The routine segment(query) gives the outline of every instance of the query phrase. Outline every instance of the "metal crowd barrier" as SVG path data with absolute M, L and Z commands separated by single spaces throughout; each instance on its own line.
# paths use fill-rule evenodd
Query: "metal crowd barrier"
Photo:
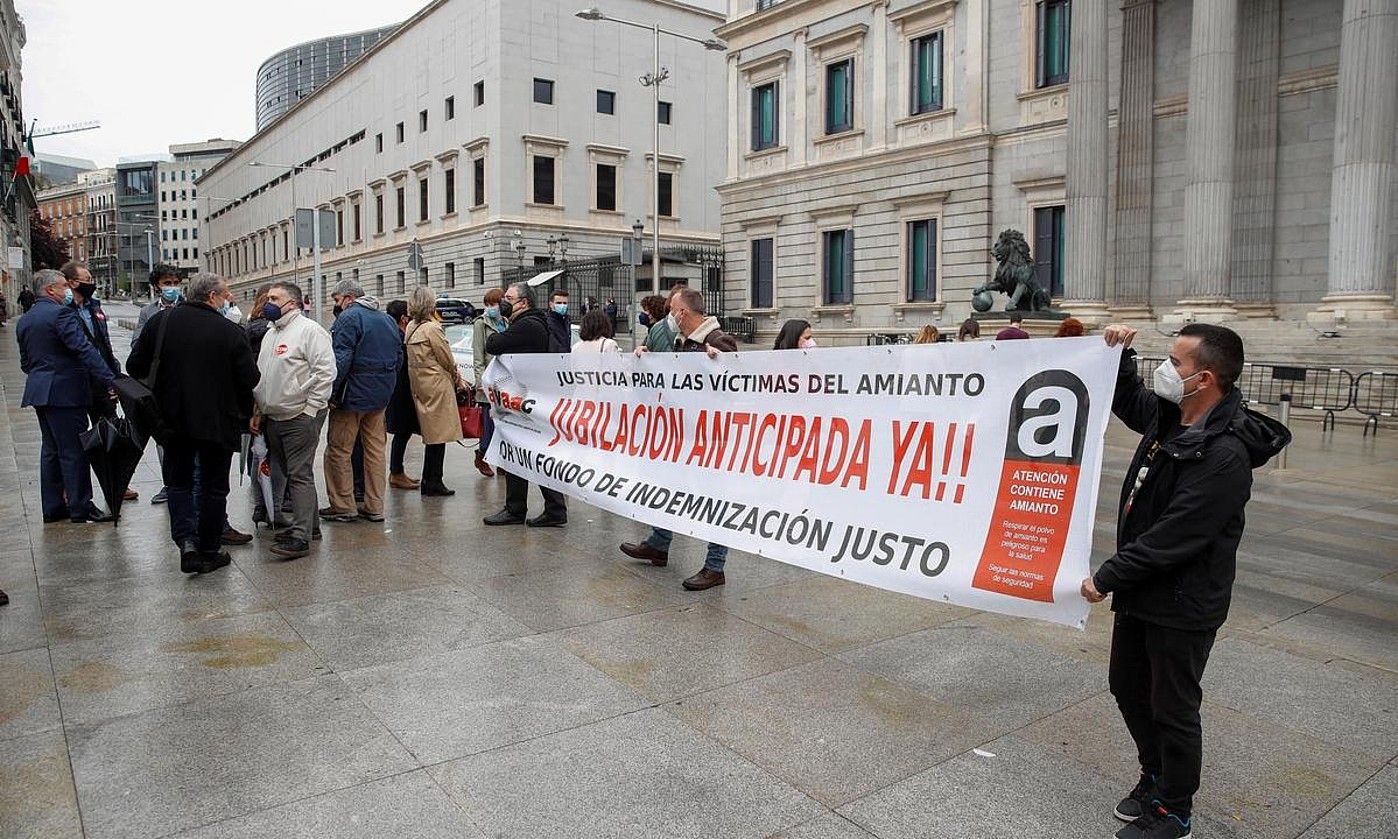
M 1305 408 L 1324 412 L 1322 431 L 1328 426 L 1333 428 L 1336 414 L 1353 406 L 1355 377 L 1349 371 L 1342 369 L 1284 365 L 1267 363 L 1246 363 L 1238 384 L 1246 399 L 1253 404 L 1276 406 L 1289 398 L 1292 407 Z
M 1395 399 L 1398 395 L 1398 374 L 1380 372 L 1360 374 L 1359 378 L 1346 369 L 1246 362 L 1237 384 L 1248 404 L 1276 407 L 1288 402 L 1290 407 L 1323 411 L 1322 430 L 1333 428 L 1338 413 L 1354 408 L 1367 415 L 1366 428 L 1371 419 L 1377 432 L 1378 416 L 1395 417 Z M 1154 371 L 1165 359 L 1157 357 L 1136 356 L 1137 370 L 1145 382 L 1150 383 Z M 1360 380 L 1366 376 L 1374 376 L 1366 386 L 1371 388 L 1368 403 L 1372 411 L 1359 406 Z
M 743 316 L 725 316 L 720 319 L 720 327 L 723 331 L 740 339 L 745 343 L 755 343 L 755 318 Z
M 910 333 L 883 333 L 879 334 L 872 334 L 866 337 L 866 346 L 899 345 L 912 343 L 915 336 Z
M 1371 422 L 1376 437 L 1380 418 L 1394 418 L 1398 413 L 1398 373 L 1379 371 L 1367 371 L 1354 378 L 1353 397 L 1353 407 L 1366 417 L 1364 427 L 1364 436 L 1368 436 Z

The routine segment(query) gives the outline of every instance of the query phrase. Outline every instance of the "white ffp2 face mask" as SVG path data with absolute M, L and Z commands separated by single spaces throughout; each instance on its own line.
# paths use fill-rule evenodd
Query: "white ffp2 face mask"
M 1155 370 L 1153 376 L 1153 391 L 1159 397 L 1175 404 L 1180 404 L 1186 396 L 1183 383 L 1199 375 L 1202 371 L 1197 371 L 1189 377 L 1181 378 L 1178 371 L 1170 360 L 1166 359 Z

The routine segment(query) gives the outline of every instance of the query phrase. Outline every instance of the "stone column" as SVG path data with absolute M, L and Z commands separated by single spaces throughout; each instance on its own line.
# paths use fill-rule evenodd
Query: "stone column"
M 1226 320 L 1236 315 L 1230 296 L 1234 159 L 1236 136 L 1236 109 L 1238 0 L 1211 0 L 1195 3 L 1192 10 L 1187 137 L 1187 166 L 1184 215 L 1184 299 L 1179 301 L 1179 311 L 1202 320 Z
M 1231 297 L 1240 316 L 1264 318 L 1274 317 L 1272 276 L 1275 227 L 1276 166 L 1278 131 L 1278 97 L 1280 0 L 1248 0 L 1243 5 L 1239 37 L 1239 63 L 1240 81 L 1237 108 L 1237 164 L 1233 220 L 1235 241 L 1232 260 Z
M 1070 40 L 1070 87 L 1068 103 L 1065 223 L 1065 298 L 1058 306 L 1086 323 L 1104 323 L 1108 315 L 1105 301 L 1108 126 L 1107 122 L 1107 23 L 1106 0 L 1082 0 L 1074 4 Z
M 750 118 L 751 108 L 746 106 L 742 92 L 742 75 L 738 68 L 739 60 L 739 53 L 735 51 L 729 54 L 727 64 L 727 109 L 729 124 L 727 143 L 727 179 L 731 181 L 737 179 L 740 173 L 740 163 L 743 153 L 741 126 Z
M 876 0 L 871 4 L 872 20 L 871 31 L 872 43 L 866 64 L 870 80 L 868 103 L 865 115 L 866 124 L 870 130 L 871 149 L 881 149 L 887 145 L 889 117 L 888 100 L 889 93 L 888 74 L 888 63 L 889 25 L 887 19 L 887 0 Z
M 958 93 L 958 108 L 964 109 L 964 122 L 961 127 L 962 133 L 977 134 L 986 131 L 989 74 L 986 68 L 988 59 L 985 45 L 988 27 L 986 16 L 989 0 L 965 0 L 965 35 L 958 33 L 958 37 L 964 44 L 965 93 Z
M 1126 0 L 1123 6 L 1120 96 L 1115 216 L 1115 281 L 1111 305 L 1113 318 L 1119 320 L 1137 320 L 1150 318 L 1154 109 L 1154 24 L 1155 0 Z
M 1395 171 L 1394 138 L 1398 122 L 1398 0 L 1346 0 L 1343 11 L 1331 199 L 1328 292 L 1312 319 L 1329 321 L 1342 311 L 1345 318 L 1376 319 L 1394 317 L 1394 264 L 1390 251 L 1392 190 Z
M 792 167 L 803 165 L 810 154 L 810 133 L 807 121 L 811 85 L 809 78 L 806 41 L 809 32 L 803 28 L 792 33 L 793 42 L 788 85 L 789 91 L 781 93 L 784 98 L 789 96 L 792 104 L 791 117 L 787 131 L 788 157 Z M 821 114 L 821 110 L 817 108 L 816 113 Z

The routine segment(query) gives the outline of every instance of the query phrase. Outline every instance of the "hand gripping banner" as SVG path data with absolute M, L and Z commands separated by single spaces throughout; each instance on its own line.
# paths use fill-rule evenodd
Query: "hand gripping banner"
M 515 355 L 496 359 L 483 376 L 496 427 L 486 459 L 493 465 L 627 518 L 867 585 L 978 609 L 1083 626 L 1089 606 L 1078 594 L 1079 581 L 1088 574 L 1104 436 L 1120 353 L 1096 337 L 1068 339 L 751 352 L 709 358 L 703 353 L 631 355 Z

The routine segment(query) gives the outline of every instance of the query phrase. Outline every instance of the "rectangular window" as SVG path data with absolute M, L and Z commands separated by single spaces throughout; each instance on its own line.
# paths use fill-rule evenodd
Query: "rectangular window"
M 773 252 L 774 239 L 770 238 L 752 239 L 751 246 L 751 307 L 756 308 L 771 308 L 773 304 L 773 277 L 774 273 Z
M 912 302 L 933 301 L 937 299 L 936 267 L 937 263 L 937 220 L 910 221 L 907 225 L 907 301 Z
M 555 163 L 554 158 L 537 154 L 533 159 L 533 203 L 551 205 L 555 203 Z
M 615 165 L 599 164 L 596 167 L 596 200 L 595 209 L 606 211 L 616 211 L 616 181 L 617 169 Z
M 483 286 L 485 283 L 485 258 L 478 257 L 473 260 L 473 268 L 476 284 Z
M 473 87 L 474 97 L 474 105 L 478 107 L 483 105 L 485 100 L 485 88 L 484 81 L 482 80 L 476 82 Z
M 425 109 L 419 112 L 419 133 L 426 132 L 428 125 L 428 111 Z
M 673 217 L 673 174 L 668 172 L 660 172 L 658 180 L 658 208 L 660 217 Z
M 455 213 L 456 209 L 455 186 L 455 174 L 454 169 L 446 169 L 443 176 L 444 196 L 444 205 L 446 214 L 450 214 Z
M 825 130 L 826 134 L 833 134 L 851 130 L 853 126 L 853 59 L 847 59 L 827 66 L 825 71 L 826 89 Z
M 344 211 L 341 209 L 336 211 L 336 223 L 337 227 L 336 236 L 336 246 L 342 246 L 345 244 L 344 231 Z
M 667 125 L 671 124 L 672 120 L 672 103 L 661 100 L 658 104 L 658 112 L 657 114 L 659 123 Z
M 419 179 L 419 221 L 424 222 L 428 220 L 429 216 L 429 189 L 428 180 L 425 176 Z
M 396 190 L 396 230 L 405 227 L 405 187 L 399 186 Z
M 419 270 L 419 283 L 422 285 L 429 285 L 429 277 L 428 268 L 425 266 Z
M 383 296 L 386 292 L 384 279 L 384 275 L 376 275 L 376 286 L 378 296 Z
M 400 122 L 396 124 L 396 142 L 400 144 L 404 142 L 404 122 Z
M 822 298 L 826 305 L 852 304 L 853 248 L 853 230 L 839 230 L 822 233 L 822 257 L 824 293 Z
M 376 227 L 376 234 L 382 234 L 384 231 L 384 203 L 382 194 L 375 194 L 375 201 Z
M 455 288 L 455 265 L 451 261 L 444 264 L 445 281 L 447 288 Z
M 943 106 L 943 33 L 939 31 L 913 40 L 911 46 L 911 64 L 912 80 L 910 113 L 914 115 L 940 110 Z
M 774 81 L 752 89 L 752 150 L 756 151 L 779 146 L 779 82 Z
M 538 104 L 553 105 L 554 81 L 538 78 L 533 78 L 533 101 Z
M 615 106 L 615 92 L 600 89 L 596 91 L 596 109 L 597 113 L 602 114 L 613 115 Z
M 352 205 L 352 223 L 353 241 L 357 242 L 361 240 L 361 230 L 362 212 L 361 205 L 357 203 Z
M 455 116 L 455 109 L 454 96 L 448 96 L 444 102 L 444 119 L 448 121 L 453 120 Z
M 375 139 L 376 149 L 376 153 L 383 153 L 383 133 L 377 133 Z
M 473 160 L 473 206 L 483 206 L 486 202 L 485 177 L 485 159 L 482 157 Z
M 1064 292 L 1063 264 L 1064 246 L 1064 206 L 1051 206 L 1035 208 L 1034 213 L 1034 278 L 1039 286 L 1048 290 L 1051 298 L 1061 298 Z
M 1070 0 L 1038 0 L 1036 7 L 1037 30 L 1036 35 L 1036 86 L 1044 87 L 1067 83 L 1069 79 L 1069 42 L 1071 10 Z
M 397 285 L 396 289 L 399 294 L 403 294 L 406 289 L 406 283 L 405 272 L 400 270 L 396 275 Z

